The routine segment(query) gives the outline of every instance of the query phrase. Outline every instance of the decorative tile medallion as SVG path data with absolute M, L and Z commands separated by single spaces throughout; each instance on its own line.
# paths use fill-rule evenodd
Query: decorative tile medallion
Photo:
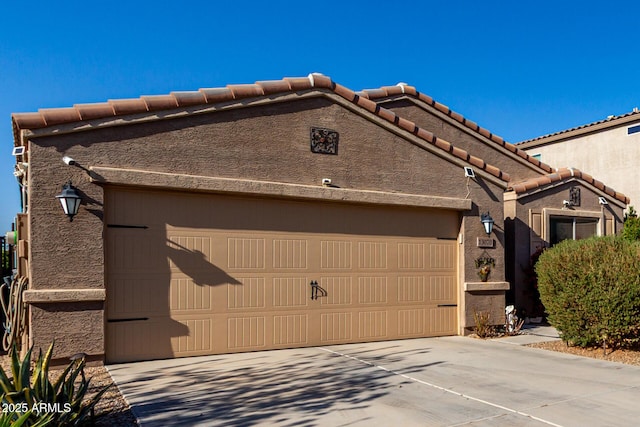
M 338 151 L 339 133 L 329 129 L 312 127 L 310 133 L 311 150 L 313 153 L 337 155 Z
M 571 187 L 570 190 L 570 201 L 572 206 L 580 206 L 581 201 L 580 192 L 580 188 L 578 187 Z

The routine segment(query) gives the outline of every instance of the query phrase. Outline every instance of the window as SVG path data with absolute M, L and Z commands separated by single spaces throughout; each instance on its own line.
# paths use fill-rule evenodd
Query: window
M 597 235 L 598 219 L 596 218 L 568 217 L 560 216 L 552 216 L 550 219 L 550 241 L 551 246 L 568 239 L 578 240 Z
M 636 126 L 629 127 L 627 130 L 629 135 L 633 134 L 638 133 L 640 132 L 640 125 L 636 125 Z

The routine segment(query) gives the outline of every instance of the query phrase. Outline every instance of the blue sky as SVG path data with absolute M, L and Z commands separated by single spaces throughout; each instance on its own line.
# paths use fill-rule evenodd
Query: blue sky
M 629 112 L 640 105 L 639 55 L 637 40 L 640 2 L 557 1 L 377 1 L 189 1 L 60 1 L 5 2 L 0 18 L 0 233 L 7 231 L 19 207 L 19 191 L 13 172 L 11 113 L 140 96 L 300 76 L 319 71 L 355 91 L 406 82 L 509 141 L 516 142 Z

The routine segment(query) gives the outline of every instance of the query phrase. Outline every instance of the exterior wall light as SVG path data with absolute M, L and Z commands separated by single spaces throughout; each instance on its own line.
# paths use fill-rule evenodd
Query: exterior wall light
M 482 213 L 481 216 L 481 221 L 488 236 L 490 236 L 493 228 L 494 222 L 493 218 L 490 215 L 488 211 L 486 213 Z
M 62 206 L 64 212 L 69 218 L 70 222 L 73 221 L 73 217 L 77 214 L 79 209 L 81 198 L 76 189 L 69 180 L 62 188 L 62 192 L 55 197 L 59 199 Z

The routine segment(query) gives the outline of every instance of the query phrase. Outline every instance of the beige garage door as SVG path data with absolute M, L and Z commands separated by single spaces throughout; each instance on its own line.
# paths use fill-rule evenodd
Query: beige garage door
M 459 228 L 458 213 L 439 210 L 412 209 L 207 195 L 186 195 L 170 192 L 152 192 L 109 188 L 106 195 L 107 361 L 115 362 L 262 350 L 457 334 L 457 246 L 455 238 Z

